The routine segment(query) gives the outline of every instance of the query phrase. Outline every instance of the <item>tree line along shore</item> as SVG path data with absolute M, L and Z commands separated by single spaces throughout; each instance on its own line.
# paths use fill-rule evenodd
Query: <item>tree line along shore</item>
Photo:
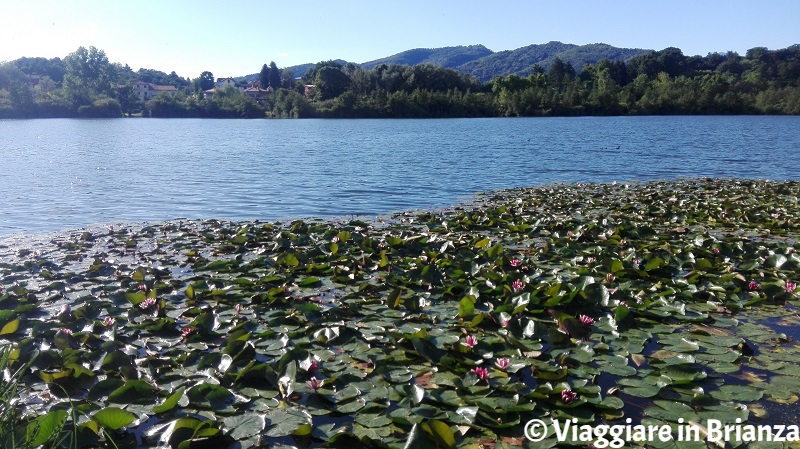
M 603 60 L 577 68 L 557 59 L 548 68 L 532 65 L 528 76 L 498 76 L 484 83 L 467 74 L 430 64 L 408 65 L 382 64 L 369 70 L 356 64 L 322 61 L 297 78 L 291 69 L 278 69 L 274 62 L 263 66 L 258 80 L 250 82 L 251 96 L 232 79 L 229 86 L 215 86 L 215 76 L 208 71 L 193 79 L 149 69 L 132 70 L 129 66 L 110 62 L 102 49 L 82 47 L 62 59 L 24 58 L 0 64 L 0 118 L 103 117 L 141 116 L 146 117 L 266 118 L 415 118 L 622 115 L 800 114 L 800 44 L 774 51 L 759 47 L 748 50 L 744 56 L 731 52 L 689 57 L 675 47 L 639 55 L 624 61 Z M 164 91 L 147 97 L 137 92 L 137 85 L 162 87 Z

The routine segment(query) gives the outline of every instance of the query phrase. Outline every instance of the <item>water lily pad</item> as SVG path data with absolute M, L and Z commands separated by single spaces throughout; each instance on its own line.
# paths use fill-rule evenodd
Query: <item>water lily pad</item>
M 225 409 L 232 405 L 235 401 L 235 396 L 226 388 L 219 385 L 203 383 L 192 387 L 186 393 L 191 404 L 200 407 L 215 409 Z
M 115 407 L 107 407 L 96 412 L 92 417 L 92 419 L 104 427 L 113 430 L 118 430 L 133 423 L 136 419 L 136 415 L 125 410 Z

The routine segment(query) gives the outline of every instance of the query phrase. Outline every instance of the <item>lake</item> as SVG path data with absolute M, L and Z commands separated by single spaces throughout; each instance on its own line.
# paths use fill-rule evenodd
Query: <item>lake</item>
M 781 180 L 798 179 L 797 157 L 800 146 L 800 117 L 714 116 L 710 117 L 625 117 L 453 119 L 441 120 L 205 120 L 201 119 L 25 120 L 0 120 L 1 163 L 0 168 L 0 234 L 45 232 L 103 223 L 168 220 L 178 218 L 264 219 L 372 215 L 409 209 L 445 207 L 463 200 L 475 192 L 556 182 L 628 181 L 690 177 L 737 177 Z

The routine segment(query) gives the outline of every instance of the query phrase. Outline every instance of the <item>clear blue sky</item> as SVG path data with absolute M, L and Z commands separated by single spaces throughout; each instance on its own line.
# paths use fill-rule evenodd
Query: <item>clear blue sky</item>
M 800 0 L 661 0 L 585 0 L 559 1 L 511 0 L 496 2 L 465 0 L 407 0 L 400 2 L 377 0 L 240 1 L 174 0 L 39 0 L 32 2 L 0 0 L 0 61 L 9 61 L 24 56 L 63 57 L 81 46 L 94 46 L 105 51 L 110 61 L 169 72 L 192 78 L 209 69 L 216 77 L 255 74 L 265 62 L 275 61 L 279 68 L 337 58 L 360 63 L 399 53 L 407 49 L 482 44 L 496 52 L 554 40 L 572 44 L 605 43 L 616 46 L 659 50 L 671 46 L 680 48 L 687 55 L 734 51 L 744 54 L 749 48 L 760 46 L 776 49 L 800 43 Z

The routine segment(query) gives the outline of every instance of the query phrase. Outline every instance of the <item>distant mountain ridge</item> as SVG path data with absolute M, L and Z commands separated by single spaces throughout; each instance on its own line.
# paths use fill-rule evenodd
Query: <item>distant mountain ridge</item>
M 463 46 L 436 48 L 430 49 L 413 49 L 402 52 L 395 55 L 367 62 L 360 65 L 366 69 L 371 69 L 382 64 L 416 65 L 424 63 L 429 63 L 448 68 L 455 68 L 494 54 L 491 50 L 482 45 L 472 45 L 468 46 Z
M 545 44 L 534 44 L 514 50 L 497 52 L 490 55 L 452 68 L 474 76 L 482 82 L 490 81 L 494 76 L 507 76 L 513 74 L 521 76 L 529 75 L 533 65 L 538 65 L 547 70 L 557 58 L 570 65 L 579 73 L 585 64 L 594 64 L 604 59 L 608 59 L 612 61 L 626 61 L 637 55 L 653 52 L 653 50 L 621 48 L 602 43 L 582 45 L 566 44 L 556 41 L 552 41 Z
M 607 58 L 612 61 L 626 61 L 638 55 L 651 52 L 655 50 L 634 48 L 622 48 L 600 43 L 582 45 L 568 44 L 557 41 L 552 41 L 544 44 L 533 44 L 513 50 L 494 52 L 481 44 L 435 48 L 421 48 L 409 50 L 376 60 L 356 64 L 368 69 L 384 64 L 414 65 L 428 63 L 457 70 L 474 76 L 483 83 L 489 81 L 496 76 L 507 76 L 513 74 L 521 76 L 529 75 L 533 66 L 538 65 L 547 70 L 556 58 L 572 65 L 579 73 L 585 64 L 593 64 Z M 316 64 L 309 63 L 290 67 L 299 78 Z M 237 79 L 250 80 L 257 79 L 259 74 L 251 74 Z M 343 65 L 349 62 L 342 60 L 335 60 Z

